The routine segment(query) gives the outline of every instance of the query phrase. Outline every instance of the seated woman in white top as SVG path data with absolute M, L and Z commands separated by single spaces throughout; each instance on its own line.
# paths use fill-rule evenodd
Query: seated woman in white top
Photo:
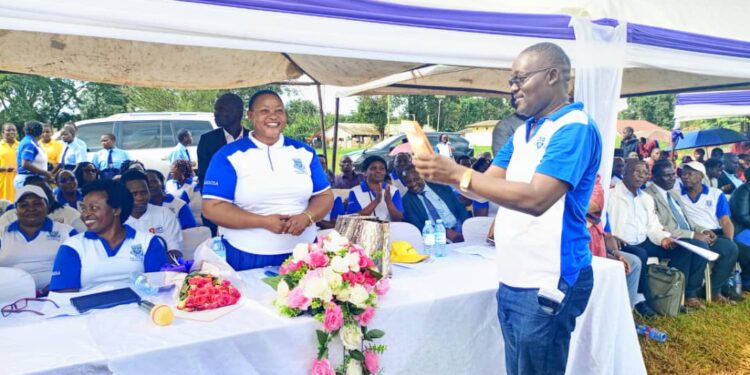
M 99 180 L 90 183 L 83 188 L 84 200 L 79 206 L 83 219 L 88 231 L 76 235 L 70 238 L 59 248 L 54 263 L 50 287 L 50 291 L 63 292 L 73 292 L 83 289 L 87 289 L 102 283 L 127 280 L 132 273 L 157 272 L 168 262 L 166 249 L 158 238 L 150 233 L 136 230 L 123 224 L 130 215 L 134 200 L 123 184 L 110 180 Z
M 223 147 L 212 157 L 203 185 L 203 211 L 205 216 L 220 227 L 226 249 L 227 262 L 237 270 L 241 270 L 281 264 L 299 243 L 313 242 L 316 234 L 315 222 L 322 218 L 332 209 L 333 197 L 328 180 L 314 149 L 304 143 L 285 137 L 282 133 L 286 125 L 286 116 L 283 102 L 275 91 L 263 90 L 253 95 L 249 102 L 248 117 L 254 128 L 247 138 L 243 138 Z
M 48 211 L 48 203 L 46 195 L 41 188 L 31 185 L 27 185 L 18 190 L 16 194 L 15 204 L 19 219 L 0 229 L 0 267 L 15 267 L 26 271 L 33 277 L 39 295 L 44 295 L 49 284 L 54 260 L 58 248 L 70 237 L 78 233 L 71 226 L 53 221 L 47 217 Z
M 29 176 L 24 183 L 24 187 L 31 185 L 40 187 L 45 193 L 49 202 L 48 209 L 48 217 L 54 221 L 72 226 L 79 232 L 85 231 L 86 228 L 78 211 L 66 205 L 63 205 L 57 201 L 52 190 L 42 178 L 38 176 Z M 17 219 L 17 213 L 14 205 L 10 205 L 7 210 L 0 218 L 0 226 L 6 226 Z
M 378 156 L 370 156 L 363 162 L 362 166 L 365 173 L 365 180 L 350 190 L 348 201 L 347 214 L 352 214 L 356 213 L 365 216 L 375 216 L 381 220 L 398 221 L 403 221 L 403 206 L 401 196 L 398 189 L 385 182 L 385 177 L 387 173 L 385 160 Z
M 177 217 L 180 227 L 184 230 L 198 226 L 190 206 L 181 199 L 177 198 L 170 194 L 165 193 L 163 189 L 164 181 L 164 176 L 159 170 L 150 169 L 145 172 L 148 179 L 148 188 L 150 196 L 149 203 L 153 205 L 167 208 Z
M 193 171 L 190 163 L 186 160 L 180 160 L 182 159 L 173 161 L 170 171 L 170 179 L 166 182 L 165 189 L 166 193 L 170 194 L 185 201 L 188 205 L 195 196 L 200 194 L 197 182 L 193 175 Z

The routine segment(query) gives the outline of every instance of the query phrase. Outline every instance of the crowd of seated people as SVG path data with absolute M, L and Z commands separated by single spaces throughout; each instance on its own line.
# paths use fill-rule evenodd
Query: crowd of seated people
M 750 170 L 746 168 L 750 155 L 725 152 L 719 147 L 712 149 L 708 159 L 704 149 L 696 149 L 689 155 L 683 155 L 680 164 L 674 163 L 679 157 L 648 142 L 639 141 L 626 128 L 620 148 L 615 152 L 605 218 L 601 217 L 603 200 L 601 188 L 594 190 L 587 215 L 589 230 L 592 236 L 591 248 L 594 255 L 620 260 L 625 266 L 632 306 L 641 316 L 652 317 L 656 315 L 652 304 L 654 297 L 650 289 L 647 262 L 652 257 L 682 272 L 685 277 L 684 307 L 688 309 L 706 309 L 704 298 L 720 303 L 734 304 L 746 298 L 734 286 L 735 267 L 739 266 L 742 290 L 750 292 L 750 187 L 745 177 Z M 676 240 L 715 252 L 719 258 L 711 262 L 679 245 Z M 705 280 L 707 266 L 710 270 L 710 280 Z M 637 281 L 633 275 L 636 268 L 638 275 Z M 623 153 L 635 149 L 631 155 Z M 647 145 L 652 147 L 646 152 Z

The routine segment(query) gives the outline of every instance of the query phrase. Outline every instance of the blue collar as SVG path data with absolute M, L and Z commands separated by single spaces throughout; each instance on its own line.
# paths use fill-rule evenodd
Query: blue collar
M 583 103 L 579 102 L 574 102 L 562 107 L 556 111 L 540 118 L 536 119 L 532 117 L 528 118 L 525 123 L 526 131 L 526 141 L 528 142 L 529 138 L 535 135 L 546 120 L 556 121 L 563 116 L 568 113 L 575 110 L 583 110 Z M 534 129 L 534 134 L 529 134 L 530 128 L 531 130 L 531 125 L 536 123 L 536 127 Z
M 681 194 L 687 196 L 690 200 L 693 203 L 697 203 L 700 199 L 701 195 L 706 194 L 706 196 L 709 192 L 709 188 L 707 185 L 703 184 L 702 186 L 703 188 L 701 192 L 696 198 L 695 200 L 692 199 L 688 193 L 688 190 L 686 186 L 687 185 L 681 184 Z
M 115 256 L 118 252 L 123 244 L 129 239 L 133 239 L 136 233 L 134 229 L 128 225 L 123 225 L 125 232 L 125 237 L 121 243 L 117 245 L 114 249 L 110 248 L 110 247 L 107 241 L 103 239 L 94 232 L 88 231 L 84 232 L 84 238 L 92 240 L 99 240 L 102 244 L 106 251 L 109 257 Z
M 170 194 L 165 194 L 162 204 L 165 203 L 170 203 L 175 199 L 174 195 Z
M 8 225 L 7 230 L 9 232 L 18 231 L 24 238 L 28 242 L 30 242 L 37 238 L 42 231 L 47 232 L 51 232 L 53 228 L 53 223 L 51 219 L 47 217 L 42 227 L 35 233 L 31 237 L 27 236 L 25 232 L 20 229 L 20 224 L 19 220 L 15 220 L 15 221 Z

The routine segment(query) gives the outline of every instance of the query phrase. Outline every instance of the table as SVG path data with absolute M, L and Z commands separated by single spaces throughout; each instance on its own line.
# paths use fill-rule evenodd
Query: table
M 241 273 L 252 291 L 241 308 L 214 322 L 208 323 L 179 320 L 167 328 L 151 325 L 147 315 L 130 304 L 81 316 L 52 319 L 16 316 L 0 320 L 0 351 L 5 359 L 3 373 L 99 373 L 142 374 L 170 370 L 211 374 L 307 374 L 316 352 L 315 329 L 320 325 L 310 317 L 287 318 L 277 315 L 271 306 L 274 292 L 259 280 L 262 274 L 258 269 Z M 381 306 L 369 327 L 386 330 L 386 336 L 377 342 L 388 345 L 388 350 L 380 360 L 386 374 L 504 374 L 502 337 L 497 319 L 495 294 L 497 289 L 494 261 L 479 256 L 456 253 L 468 244 L 449 245 L 448 256 L 412 268 L 394 267 L 391 292 L 381 300 Z M 578 319 L 572 340 L 567 373 L 572 374 L 646 374 L 630 310 L 622 264 L 596 257 L 594 261 L 594 287 L 588 308 Z M 330 353 L 342 352 L 334 347 Z

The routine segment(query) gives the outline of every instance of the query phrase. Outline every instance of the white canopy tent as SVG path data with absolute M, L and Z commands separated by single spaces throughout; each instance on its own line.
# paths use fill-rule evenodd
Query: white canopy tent
M 726 117 L 743 116 L 750 116 L 750 91 L 744 90 L 736 90 L 738 91 L 705 92 L 678 94 L 675 101 L 675 111 L 674 116 L 677 129 L 680 123 L 686 121 Z
M 575 70 L 576 99 L 582 100 L 603 131 L 605 156 L 602 175 L 606 180 L 615 136 L 616 99 L 620 96 L 708 87 L 744 87 L 750 82 L 750 28 L 746 27 L 744 1 L 736 0 L 710 4 L 699 1 L 544 0 L 531 3 L 514 0 L 481 0 L 464 3 L 446 0 L 183 0 L 69 0 L 63 3 L 49 0 L 0 0 L 0 70 L 130 85 L 179 88 L 232 88 L 293 79 L 305 74 L 318 83 L 352 87 L 430 64 L 449 66 L 453 71 L 406 79 L 365 93 L 399 92 L 404 93 L 430 92 L 477 95 L 505 95 L 509 68 L 516 55 L 527 46 L 542 41 L 554 41 L 570 54 Z

